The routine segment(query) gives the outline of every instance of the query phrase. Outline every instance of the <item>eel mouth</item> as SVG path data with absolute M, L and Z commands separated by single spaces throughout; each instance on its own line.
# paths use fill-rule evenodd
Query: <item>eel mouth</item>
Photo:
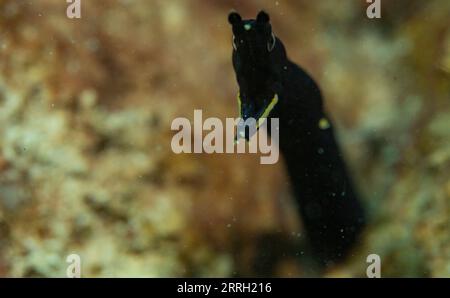
M 270 100 L 264 100 L 261 107 L 257 108 L 253 101 L 243 102 L 241 99 L 240 93 L 238 93 L 238 105 L 239 109 L 240 119 L 237 129 L 237 134 L 236 141 L 239 141 L 239 139 L 243 138 L 249 141 L 252 136 L 258 131 L 260 127 L 269 116 L 271 112 L 277 104 L 279 99 L 276 92 Z

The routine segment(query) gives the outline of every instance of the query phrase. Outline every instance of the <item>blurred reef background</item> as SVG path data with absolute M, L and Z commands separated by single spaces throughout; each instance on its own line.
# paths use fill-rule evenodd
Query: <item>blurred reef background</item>
M 143 276 L 155 277 L 184 276 L 204 277 L 269 275 L 276 276 L 365 276 L 367 255 L 374 253 L 382 257 L 382 276 L 450 277 L 450 0 L 382 0 L 382 19 L 370 21 L 366 16 L 366 1 L 352 0 L 287 1 L 159 0 L 82 1 L 82 19 L 66 18 L 66 1 L 42 0 L 0 0 L 0 276 L 31 277 L 63 277 L 66 273 L 66 256 L 74 252 L 81 256 L 82 277 Z M 270 13 L 275 33 L 284 41 L 291 59 L 304 67 L 318 81 L 324 95 L 327 109 L 338 126 L 340 143 L 372 219 L 360 244 L 347 261 L 324 272 L 310 272 L 307 261 L 297 262 L 298 256 L 307 254 L 300 248 L 303 240 L 301 223 L 295 214 L 282 162 L 275 166 L 261 166 L 257 155 L 175 155 L 170 148 L 172 119 L 182 116 L 192 119 L 194 109 L 203 108 L 204 116 L 237 117 L 236 84 L 231 64 L 231 34 L 227 19 L 228 12 L 234 8 L 247 18 L 253 18 L 261 8 Z M 272 273 L 266 270 L 261 251 L 274 256 Z

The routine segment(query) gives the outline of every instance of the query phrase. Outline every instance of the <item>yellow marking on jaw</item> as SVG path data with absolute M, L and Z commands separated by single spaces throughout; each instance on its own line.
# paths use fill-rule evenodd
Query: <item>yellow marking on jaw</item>
M 277 94 L 275 94 L 274 97 L 264 111 L 262 115 L 258 120 L 256 128 L 259 129 L 259 128 L 263 123 L 269 115 L 278 102 L 279 99 Z M 242 103 L 241 99 L 240 92 L 238 92 L 237 99 L 238 100 L 239 116 L 242 120 L 243 119 L 242 114 L 242 108 L 241 110 Z M 241 135 L 236 137 L 234 144 L 239 144 L 239 138 L 245 138 L 245 133 L 243 136 L 241 131 Z
M 261 127 L 260 126 L 269 115 L 270 113 L 278 102 L 278 96 L 279 95 L 275 94 L 273 99 L 272 99 L 270 103 L 264 111 L 261 117 L 258 119 L 257 128 Z
M 259 119 L 258 123 L 257 128 L 259 128 L 261 119 L 264 119 L 268 117 L 270 113 L 278 102 L 279 99 L 277 94 L 275 94 L 270 103 L 266 108 L 263 113 Z M 242 108 L 242 103 L 240 93 L 239 91 L 237 97 L 238 103 L 239 115 L 241 119 L 243 119 L 242 115 L 242 111 L 241 106 Z
M 240 92 L 238 92 L 237 99 L 238 99 L 238 103 L 239 115 L 242 120 L 242 112 L 241 108 L 242 104 L 241 99 Z

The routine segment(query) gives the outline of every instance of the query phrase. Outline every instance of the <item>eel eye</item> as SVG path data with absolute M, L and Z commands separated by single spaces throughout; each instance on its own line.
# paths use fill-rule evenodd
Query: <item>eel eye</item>
M 272 31 L 271 39 L 267 44 L 267 48 L 269 52 L 272 52 L 275 47 L 276 43 L 276 38 L 273 32 Z
M 233 47 L 234 50 L 237 51 L 236 37 L 233 35 L 232 43 Z

